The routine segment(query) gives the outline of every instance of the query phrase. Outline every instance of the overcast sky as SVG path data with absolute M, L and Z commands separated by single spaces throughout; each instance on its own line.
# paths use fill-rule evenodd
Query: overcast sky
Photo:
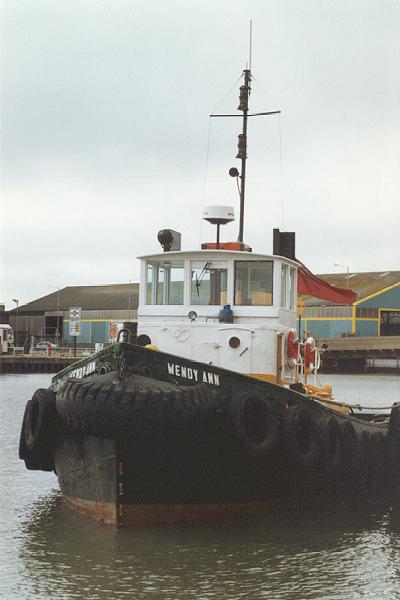
M 231 166 L 239 166 L 236 145 L 240 119 L 209 119 L 210 112 L 236 112 L 239 78 L 249 56 L 249 19 L 253 21 L 252 69 L 254 77 L 250 108 L 255 111 L 281 109 L 281 117 L 254 117 L 249 123 L 248 174 L 244 240 L 259 252 L 272 252 L 272 227 L 297 232 L 297 255 L 316 273 L 346 271 L 333 264 L 347 265 L 350 271 L 400 270 L 400 0 L 110 0 L 2 0 L 1 137 L 1 301 L 14 308 L 13 297 L 21 304 L 55 291 L 50 286 L 90 285 L 127 282 L 138 278 L 138 255 L 159 251 L 157 231 L 168 226 L 182 232 L 183 249 L 197 249 L 200 242 L 216 238 L 213 228 L 200 220 L 204 204 L 232 204 L 238 216 L 239 203 L 235 181 L 226 174 Z M 222 230 L 222 240 L 237 239 L 237 221 Z

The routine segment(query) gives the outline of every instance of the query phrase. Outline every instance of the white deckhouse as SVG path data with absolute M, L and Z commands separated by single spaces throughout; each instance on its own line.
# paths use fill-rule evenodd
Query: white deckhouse
M 287 359 L 287 342 L 288 332 L 296 328 L 297 262 L 281 256 L 257 254 L 246 251 L 222 249 L 204 249 L 199 251 L 169 251 L 153 255 L 140 257 L 141 269 L 138 316 L 138 343 L 156 345 L 161 351 L 263 378 L 279 383 L 295 381 L 295 362 Z M 223 244 L 217 243 L 203 246 L 237 247 L 237 243 Z
M 278 383 L 293 383 L 296 379 L 298 344 L 293 349 L 293 340 L 296 335 L 297 264 L 294 260 L 294 246 L 291 253 L 277 251 L 274 238 L 274 256 L 255 254 L 243 242 L 246 162 L 247 158 L 247 121 L 250 116 L 275 115 L 278 111 L 249 114 L 248 105 L 252 75 L 247 67 L 243 72 L 244 82 L 240 89 L 238 110 L 242 113 L 242 132 L 238 137 L 238 152 L 236 156 L 241 162 L 241 171 L 232 166 L 228 174 L 236 180 L 240 196 L 239 234 L 237 242 L 219 243 L 220 226 L 234 220 L 233 207 L 211 206 L 204 209 L 204 219 L 217 226 L 217 243 L 202 244 L 202 250 L 185 252 L 172 246 L 175 232 L 163 229 L 159 234 L 159 239 L 165 253 L 141 257 L 141 278 L 138 313 L 138 343 L 144 345 L 152 344 L 164 352 L 263 378 Z M 212 117 L 239 116 L 213 114 Z

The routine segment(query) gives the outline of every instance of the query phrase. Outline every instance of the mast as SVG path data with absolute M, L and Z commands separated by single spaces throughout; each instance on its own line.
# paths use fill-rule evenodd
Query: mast
M 239 227 L 238 242 L 243 242 L 244 224 L 244 211 L 245 189 L 246 168 L 247 152 L 247 131 L 248 109 L 249 98 L 251 89 L 250 85 L 251 79 L 251 73 L 250 69 L 246 69 L 243 71 L 244 83 L 240 88 L 239 105 L 237 109 L 243 111 L 242 132 L 238 137 L 238 152 L 236 158 L 241 159 L 241 172 L 240 177 L 241 181 L 240 188 L 240 210 Z
M 238 110 L 243 112 L 242 119 L 242 132 L 238 136 L 238 151 L 236 157 L 241 160 L 241 174 L 235 166 L 228 171 L 231 176 L 241 180 L 239 188 L 240 198 L 240 212 L 239 227 L 238 242 L 243 243 L 244 229 L 244 216 L 245 194 L 246 172 L 247 148 L 247 125 L 248 117 L 266 115 L 271 115 L 280 114 L 281 110 L 249 114 L 249 98 L 251 90 L 251 83 L 252 77 L 250 69 L 246 67 L 243 72 L 244 82 L 240 89 Z M 242 115 L 232 114 L 211 114 L 210 117 L 239 117 Z

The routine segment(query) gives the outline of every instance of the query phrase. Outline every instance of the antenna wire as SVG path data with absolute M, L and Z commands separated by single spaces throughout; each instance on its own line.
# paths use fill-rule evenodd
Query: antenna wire
M 205 204 L 206 196 L 207 192 L 208 170 L 209 158 L 210 144 L 211 134 L 212 120 L 209 116 L 209 122 L 208 135 L 206 155 L 204 174 L 203 189 L 201 208 L 201 215 L 199 229 L 199 247 L 201 246 L 201 242 L 203 222 L 202 215 Z

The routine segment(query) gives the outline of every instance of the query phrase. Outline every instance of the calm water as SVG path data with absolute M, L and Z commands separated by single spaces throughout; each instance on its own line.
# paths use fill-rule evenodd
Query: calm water
M 71 599 L 84 598 L 88 600 L 159 598 L 169 600 L 193 598 L 198 599 L 321 599 L 400 599 L 400 518 L 392 512 L 366 515 L 349 514 L 339 508 L 336 514 L 315 514 L 293 513 L 221 526 L 205 527 L 192 526 L 139 528 L 118 530 L 81 517 L 66 506 L 57 491 L 57 481 L 53 474 L 27 471 L 18 457 L 19 430 L 25 403 L 37 387 L 48 387 L 50 375 L 0 375 L 1 445 L 0 479 L 1 491 L 0 514 L 0 597 L 8 600 Z M 400 376 L 323 376 L 321 381 L 332 381 L 337 399 L 385 406 L 400 398 Z

